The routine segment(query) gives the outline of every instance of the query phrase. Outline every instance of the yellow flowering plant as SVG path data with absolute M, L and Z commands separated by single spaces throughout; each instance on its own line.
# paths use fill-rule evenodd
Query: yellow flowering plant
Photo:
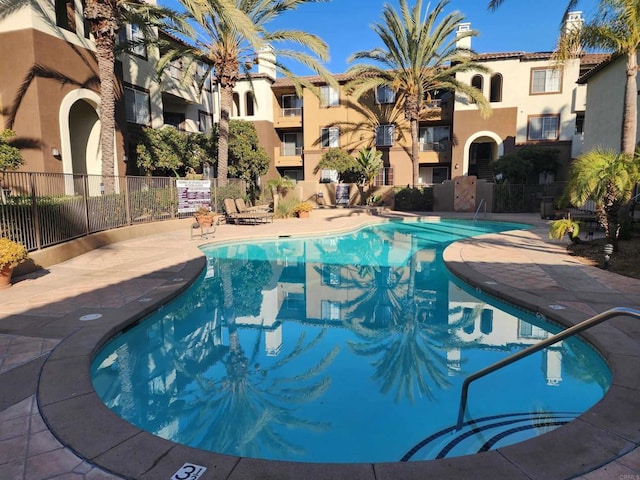
M 6 238 L 0 238 L 0 270 L 4 270 L 6 268 L 14 268 L 27 259 L 28 253 L 25 247 L 19 243 Z

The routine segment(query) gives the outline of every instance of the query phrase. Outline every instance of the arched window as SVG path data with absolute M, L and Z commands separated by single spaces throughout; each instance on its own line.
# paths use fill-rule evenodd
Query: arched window
M 235 116 L 240 116 L 240 99 L 238 93 L 233 93 L 233 103 L 231 115 L 232 116 L 237 117 Z
M 246 116 L 254 116 L 254 97 L 251 91 L 247 92 L 246 93 L 245 97 L 246 107 Z
M 483 89 L 483 79 L 482 75 L 475 75 L 472 79 L 471 84 L 473 87 L 481 91 L 482 93 Z
M 490 91 L 490 102 L 502 102 L 502 87 L 503 79 L 501 74 L 497 73 L 491 76 Z
M 471 82 L 471 86 L 477 89 L 481 92 L 483 92 L 483 79 L 482 75 L 476 75 L 472 78 Z M 471 101 L 474 103 L 476 102 Z

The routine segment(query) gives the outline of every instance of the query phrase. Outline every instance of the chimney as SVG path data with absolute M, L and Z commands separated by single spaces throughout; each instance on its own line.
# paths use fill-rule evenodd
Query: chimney
M 471 28 L 471 23 L 459 23 L 456 33 L 456 47 L 471 50 L 471 34 L 470 36 Z
M 258 62 L 258 74 L 264 74 L 275 80 L 276 76 L 276 68 L 275 66 L 276 58 L 273 47 L 269 44 L 265 44 L 258 52 L 257 58 Z
M 566 17 L 564 21 L 563 28 L 563 34 L 568 34 L 573 31 L 581 29 L 584 22 L 581 11 L 575 11 L 573 12 L 569 12 Z

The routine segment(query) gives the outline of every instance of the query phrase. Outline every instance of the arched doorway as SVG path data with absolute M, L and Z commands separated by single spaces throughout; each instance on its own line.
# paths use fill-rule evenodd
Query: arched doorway
M 79 100 L 71 106 L 68 119 L 70 139 L 71 153 L 72 173 L 77 174 L 100 175 L 101 173 L 100 138 L 100 122 L 97 113 L 93 107 L 84 100 Z
M 499 157 L 503 154 L 504 150 L 502 139 L 496 134 L 492 132 L 478 132 L 466 141 L 464 153 L 464 167 L 463 171 L 468 175 L 476 176 L 478 179 L 493 180 L 493 174 L 491 162 Z
M 102 162 L 100 144 L 100 134 L 101 124 L 99 116 L 100 98 L 96 92 L 86 89 L 77 89 L 68 93 L 61 102 L 59 112 L 60 138 L 63 172 L 70 175 L 65 181 L 67 194 L 77 193 L 78 189 L 71 175 L 94 175 L 98 176 L 102 174 Z M 90 195 L 100 195 L 100 181 L 90 181 Z M 117 160 L 115 166 L 115 173 L 117 176 Z

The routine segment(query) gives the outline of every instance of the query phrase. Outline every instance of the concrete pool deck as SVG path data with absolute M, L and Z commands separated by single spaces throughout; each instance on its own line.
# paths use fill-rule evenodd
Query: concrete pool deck
M 572 423 L 528 441 L 476 455 L 434 461 L 374 464 L 317 464 L 272 462 L 214 454 L 174 444 L 130 426 L 106 408 L 94 393 L 89 376 L 89 363 L 95 351 L 116 332 L 184 290 L 204 267 L 204 260 L 197 246 L 208 242 L 296 234 L 310 234 L 345 230 L 387 218 L 416 217 L 394 212 L 378 217 L 366 215 L 360 210 L 328 209 L 314 211 L 310 219 L 277 220 L 270 224 L 251 226 L 221 225 L 209 240 L 190 240 L 190 220 L 183 220 L 175 231 L 115 243 L 18 279 L 13 287 L 0 291 L 0 479 L 170 479 L 185 462 L 208 467 L 201 479 L 293 479 L 406 480 L 430 478 L 508 479 L 640 479 L 640 320 L 630 317 L 620 317 L 593 328 L 584 335 L 604 356 L 613 371 L 613 384 L 604 399 Z M 567 327 L 617 305 L 640 310 L 640 282 L 581 264 L 566 254 L 565 244 L 547 240 L 548 222 L 533 214 L 488 215 L 487 219 L 523 222 L 533 225 L 533 229 L 494 234 L 458 242 L 447 248 L 444 256 L 450 271 L 493 295 L 534 310 Z M 473 215 L 441 215 L 448 218 L 469 218 Z

